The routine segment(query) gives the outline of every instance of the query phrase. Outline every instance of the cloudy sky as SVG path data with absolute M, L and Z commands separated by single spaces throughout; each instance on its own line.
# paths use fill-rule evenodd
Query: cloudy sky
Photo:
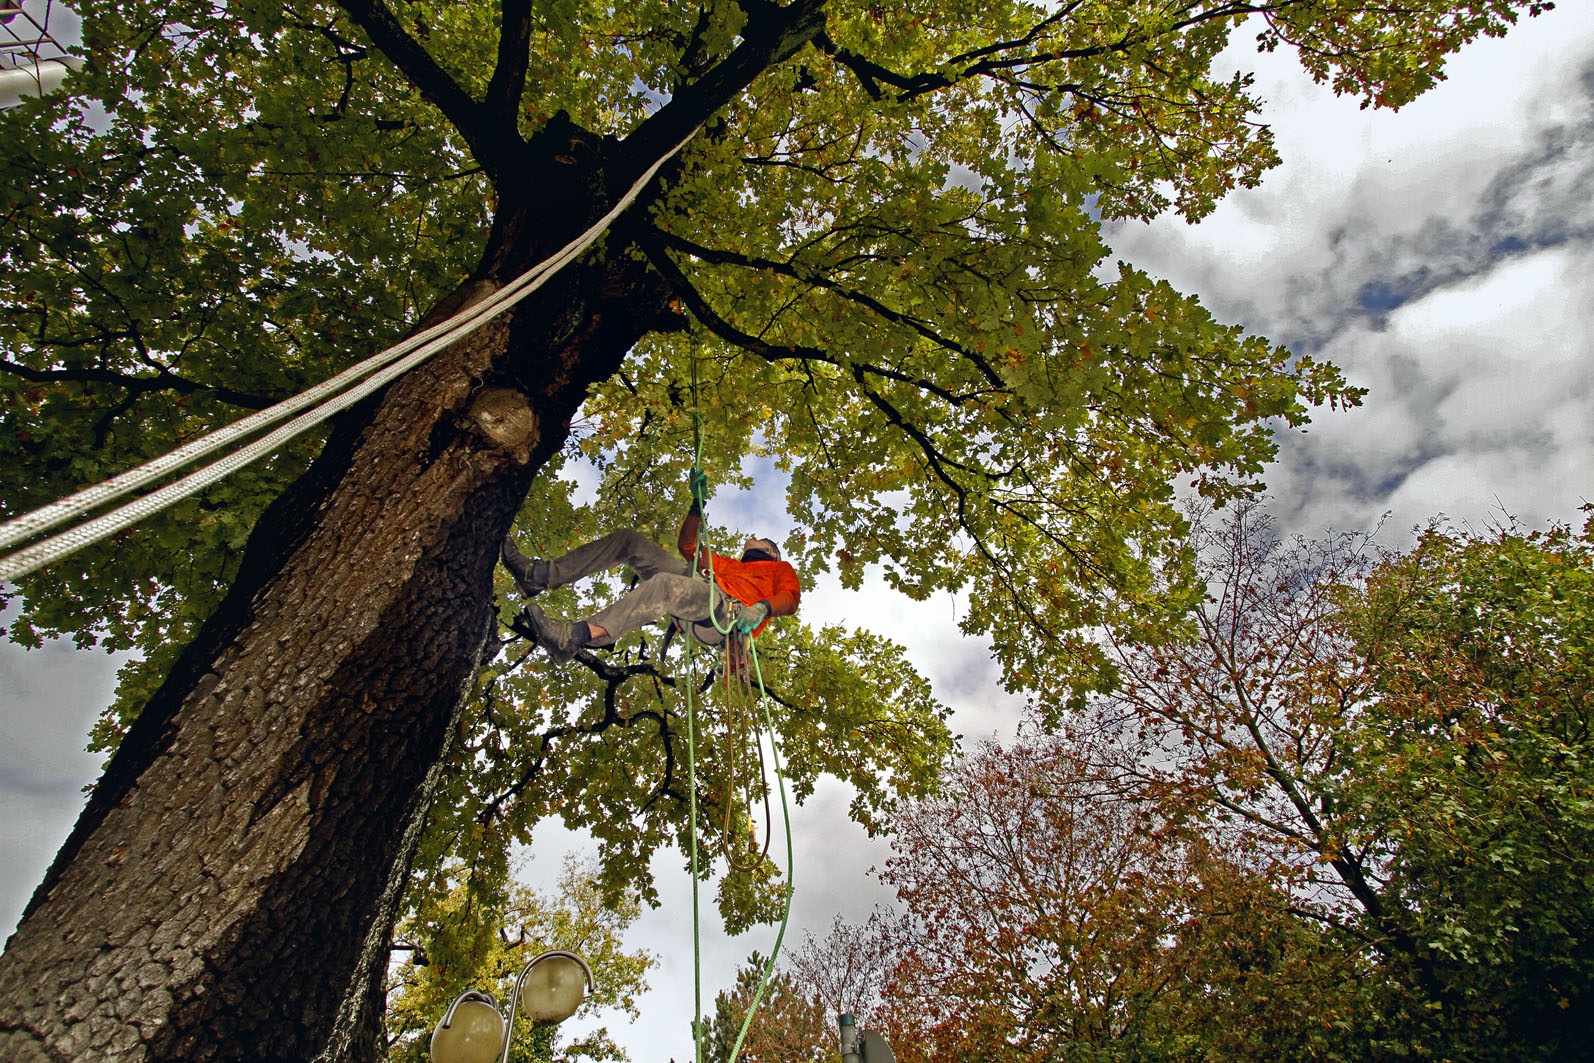
M 1594 53 L 1594 5 L 1569 2 L 1502 39 L 1482 42 L 1452 61 L 1449 81 L 1397 114 L 1368 112 L 1309 83 L 1281 56 L 1258 56 L 1244 43 L 1223 57 L 1232 66 L 1255 71 L 1284 162 L 1257 190 L 1235 194 L 1199 227 L 1173 220 L 1118 228 L 1110 235 L 1118 255 L 1200 296 L 1217 316 L 1341 366 L 1371 391 L 1362 410 L 1322 414 L 1306 433 L 1285 437 L 1280 461 L 1268 477 L 1275 513 L 1290 532 L 1369 528 L 1388 511 L 1385 537 L 1398 546 L 1410 527 L 1438 513 L 1477 525 L 1508 511 L 1530 524 L 1572 519 L 1594 492 Z M 30 653 L 0 643 L 0 934 L 7 933 L 73 820 L 99 765 L 81 751 L 86 731 L 111 694 L 115 661 L 56 645 Z M 804 597 L 803 613 L 811 621 L 867 619 L 905 642 L 967 738 L 1011 734 L 1019 708 L 999 693 L 984 646 L 956 635 L 957 601 L 911 603 L 877 587 L 856 596 L 824 581 Z M 788 943 L 825 928 L 836 913 L 858 918 L 889 895 L 867 873 L 889 853 L 844 818 L 848 792 L 833 785 L 795 812 L 797 901 Z M 639 1023 L 617 1031 L 638 1063 L 691 1058 L 692 975 L 689 888 L 678 854 L 665 854 L 654 865 L 665 903 L 634 928 L 631 943 L 661 955 Z M 705 909 L 705 995 L 711 1001 L 750 950 L 770 951 L 773 927 L 726 939 Z M 764 502 L 784 493 L 767 480 L 757 497 L 716 498 L 716 517 L 779 534 L 789 523 Z M 562 851 L 582 840 L 540 827 L 526 877 L 552 885 Z

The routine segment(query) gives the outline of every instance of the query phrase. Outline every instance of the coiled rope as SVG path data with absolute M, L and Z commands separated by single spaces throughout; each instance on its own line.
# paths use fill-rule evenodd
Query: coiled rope
M 451 317 L 372 356 L 296 396 L 180 446 L 162 456 L 81 491 L 0 524 L 0 549 L 25 541 L 151 483 L 177 469 L 290 417 L 286 424 L 209 465 L 114 510 L 0 559 L 0 583 L 23 576 L 127 527 L 199 491 L 265 455 L 354 404 L 532 294 L 591 245 L 632 204 L 663 165 L 695 137 L 701 125 L 648 167 L 616 204 L 593 225 L 561 249 L 486 298 Z
M 753 692 L 749 659 L 738 641 L 727 639 L 724 645 L 724 668 L 722 686 L 725 707 L 726 744 L 724 755 L 726 777 L 724 783 L 727 796 L 721 818 L 721 838 L 722 850 L 731 869 L 746 872 L 757 868 L 767 857 L 773 837 L 770 788 L 763 785 L 764 831 L 763 843 L 750 863 L 738 861 L 732 841 L 733 801 L 737 791 L 741 765 L 741 753 L 757 701 Z M 767 767 L 754 723 L 753 744 L 758 766 L 757 781 L 761 783 L 767 779 Z M 751 805 L 757 800 L 753 792 L 754 776 L 749 775 L 744 782 L 746 804 Z

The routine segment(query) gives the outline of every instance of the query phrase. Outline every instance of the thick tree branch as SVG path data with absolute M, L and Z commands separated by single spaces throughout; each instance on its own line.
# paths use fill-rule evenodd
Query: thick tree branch
M 1267 10 L 1270 5 L 1256 5 L 1239 0 L 1193 14 L 1188 6 L 1178 13 L 1185 16 L 1141 33 L 1127 32 L 1118 40 L 1080 48 L 1028 51 L 1079 6 L 1077 0 L 1064 4 L 1020 37 L 993 43 L 946 58 L 938 71 L 909 73 L 897 72 L 835 43 L 827 34 L 818 35 L 814 42 L 819 49 L 852 72 L 866 92 L 874 99 L 883 99 L 882 84 L 896 90 L 895 101 L 902 102 L 979 77 L 1006 77 L 1007 72 L 1047 63 L 1124 53 L 1205 22 L 1240 18 L 1247 14 Z
M 280 400 L 239 392 L 229 388 L 198 383 L 164 370 L 157 376 L 133 376 L 100 369 L 69 369 L 39 370 L 0 359 L 0 371 L 34 383 L 102 383 L 122 388 L 133 394 L 172 391 L 182 394 L 207 393 L 233 405 L 249 409 L 263 409 Z
M 508 124 L 510 128 L 517 128 L 520 98 L 523 94 L 530 53 L 531 0 L 502 0 L 502 19 L 496 63 L 486 94 L 484 105 L 494 124 Z
M 799 360 L 825 363 L 854 374 L 862 385 L 861 375 L 871 375 L 915 387 L 955 407 L 970 402 L 973 396 L 955 394 L 926 378 L 914 377 L 891 368 L 857 361 L 845 362 L 823 349 L 804 345 L 797 346 L 773 344 L 738 328 L 717 313 L 663 249 L 649 234 L 640 234 L 638 242 L 652 263 L 675 293 L 701 323 L 721 339 L 769 361 Z
M 494 180 L 501 177 L 514 149 L 523 144 L 512 118 L 506 129 L 499 115 L 492 114 L 485 105 L 474 100 L 399 23 L 383 0 L 337 0 L 377 47 L 424 96 L 440 110 L 444 117 L 462 136 L 476 159 Z
M 742 33 L 742 43 L 724 60 L 708 69 L 700 78 L 681 87 L 667 104 L 641 123 L 620 145 L 615 155 L 618 184 L 626 185 L 746 88 L 763 72 L 784 61 L 824 31 L 823 0 L 794 0 L 786 6 L 743 0 L 742 6 L 749 16 Z
M 968 66 L 954 74 L 936 72 L 900 73 L 834 43 L 826 34 L 814 42 L 825 53 L 852 72 L 868 95 L 877 100 L 884 98 L 882 84 L 895 89 L 894 101 L 903 102 L 946 88 L 990 71 L 997 61 L 991 60 Z M 1011 58 L 1005 62 L 1009 65 L 1019 65 L 1063 57 L 1059 55 L 1038 54 L 1027 56 L 1022 60 Z
M 661 229 L 653 229 L 653 233 L 667 246 L 709 263 L 734 265 L 750 269 L 766 270 L 836 294 L 895 324 L 908 328 L 924 338 L 969 360 L 995 391 L 1005 393 L 1008 388 L 988 361 L 982 356 L 934 329 L 925 321 L 891 309 L 875 298 L 837 283 L 817 271 L 802 271 L 789 263 L 699 245 Z

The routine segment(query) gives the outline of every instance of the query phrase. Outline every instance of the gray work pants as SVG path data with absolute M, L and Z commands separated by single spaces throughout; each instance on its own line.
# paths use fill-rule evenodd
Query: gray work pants
M 559 587 L 613 567 L 629 566 L 641 579 L 634 589 L 588 619 L 589 625 L 603 628 L 608 636 L 594 645 L 608 645 L 648 623 L 661 622 L 671 617 L 681 619 L 699 642 L 717 646 L 724 638 L 710 621 L 710 587 L 708 581 L 691 577 L 689 562 L 632 529 L 610 533 L 550 562 L 548 587 Z M 740 606 L 718 591 L 712 596 L 722 627 L 727 627 Z

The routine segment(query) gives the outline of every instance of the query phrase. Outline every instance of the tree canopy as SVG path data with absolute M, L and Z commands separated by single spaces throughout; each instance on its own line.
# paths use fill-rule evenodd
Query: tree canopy
M 85 855 L 129 821 L 151 829 L 117 881 L 165 882 L 163 832 L 137 806 L 158 773 L 177 791 L 240 757 L 252 780 L 217 789 L 211 838 L 224 839 L 303 783 L 323 799 L 282 822 L 350 852 L 362 842 L 335 821 L 363 795 L 379 865 L 361 872 L 328 972 L 360 966 L 343 1025 L 365 1029 L 380 925 L 418 845 L 423 878 L 451 844 L 506 843 L 543 814 L 594 827 L 611 889 L 645 876 L 646 854 L 683 828 L 666 681 L 637 643 L 585 668 L 506 680 L 502 645 L 487 634 L 491 555 L 516 506 L 531 543 L 548 554 L 625 523 L 667 536 L 696 411 L 706 430 L 704 461 L 720 482 L 745 482 L 744 456 L 767 459 L 789 476 L 790 555 L 807 575 L 833 569 L 852 588 L 871 570 L 914 597 L 975 587 L 964 629 L 990 637 L 1010 684 L 1066 701 L 1112 676 L 1084 629 L 1163 630 L 1197 592 L 1172 485 L 1185 480 L 1216 501 L 1254 492 L 1278 427 L 1359 397 L 1337 371 L 1214 320 L 1195 299 L 1107 256 L 1100 223 L 1176 211 L 1193 220 L 1276 161 L 1246 78 L 1212 62 L 1237 34 L 1296 50 L 1310 74 L 1373 105 L 1399 105 L 1435 82 L 1453 49 L 1550 6 L 1537 0 L 1420 0 L 1395 11 L 1369 0 L 1087 0 L 999 4 L 470 2 L 177 3 L 153 9 L 83 2 L 86 65 L 71 89 L 5 113 L 0 264 L 0 507 L 15 514 L 307 385 L 416 325 L 504 283 L 577 233 L 672 144 L 702 128 L 601 244 L 530 304 L 275 459 L 12 589 L 27 600 L 16 638 L 62 632 L 142 651 L 99 738 L 119 753 L 33 906 L 89 904 L 106 895 Z M 948 743 L 942 710 L 881 637 L 788 626 L 779 648 L 796 787 L 837 769 L 859 786 L 861 819 L 926 784 Z M 221 728 L 273 752 L 188 762 L 165 755 Z M 750 881 L 726 885 L 732 920 L 767 915 L 769 891 Z M 482 427 L 493 401 L 526 411 L 512 437 Z M 309 862 L 271 880 L 308 903 Z M 306 761 L 300 742 L 344 734 L 338 754 Z M 431 800 L 440 813 L 425 844 L 408 825 Z M 483 696 L 461 717 L 461 694 L 484 659 Z M 557 473 L 595 470 L 591 498 Z M 204 1023 L 214 1019 L 198 990 L 182 997 Z M 307 1053 L 332 1018 L 302 1024 Z
M 4 362 L 7 512 L 48 499 L 323 377 L 401 330 L 474 268 L 507 198 L 537 204 L 536 184 L 501 185 L 525 145 L 564 138 L 554 165 L 579 168 L 588 153 L 628 156 L 639 172 L 664 127 L 763 32 L 804 32 L 803 46 L 723 101 L 710 129 L 651 198 L 632 238 L 668 283 L 666 318 L 588 398 L 569 450 L 606 470 L 605 488 L 682 467 L 686 360 L 703 359 L 712 465 L 729 473 L 754 449 L 794 471 L 791 502 L 811 569 L 839 567 L 853 585 L 872 562 L 914 594 L 990 578 L 969 628 L 993 634 L 1014 665 L 1034 664 L 1014 630 L 1062 639 L 1075 623 L 1098 620 L 1103 586 L 1135 599 L 1154 564 L 1178 556 L 1169 484 L 1192 473 L 1219 496 L 1253 480 L 1271 453 L 1270 418 L 1300 423 L 1308 402 L 1354 400 L 1338 374 L 1213 321 L 1194 299 L 1106 257 L 1098 222 L 1176 210 L 1193 219 L 1276 161 L 1245 76 L 1212 69 L 1213 58 L 1254 14 L 1261 48 L 1295 47 L 1314 76 L 1377 105 L 1399 105 L 1433 83 L 1451 50 L 1547 4 L 1422 2 L 1386 19 L 1375 5 L 1274 2 L 869 5 L 398 4 L 166 4 L 158 12 L 82 2 L 89 66 L 67 95 L 31 102 L 8 116 Z M 148 652 L 179 643 L 229 580 L 253 517 L 305 461 L 306 445 L 33 582 L 18 637 L 65 631 Z M 605 521 L 638 514 L 605 489 Z

